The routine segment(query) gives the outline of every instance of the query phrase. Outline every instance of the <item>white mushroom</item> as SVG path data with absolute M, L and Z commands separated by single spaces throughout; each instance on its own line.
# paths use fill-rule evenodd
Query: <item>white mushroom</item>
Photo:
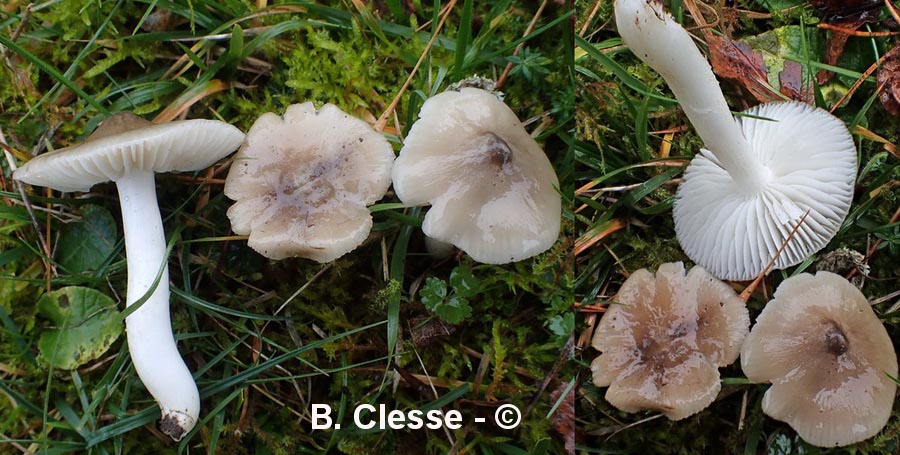
M 809 214 L 774 265 L 776 270 L 797 264 L 825 246 L 838 230 L 850 207 L 856 174 L 856 152 L 851 135 L 841 121 L 822 110 L 798 102 L 779 102 L 760 105 L 747 111 L 739 121 L 732 116 L 709 64 L 696 47 L 687 32 L 668 15 L 656 0 L 615 0 L 615 14 L 619 33 L 633 53 L 663 76 L 705 145 L 692 161 L 677 192 L 673 211 L 677 236 L 687 255 L 720 279 L 747 280 L 761 273 L 804 214 Z
M 169 281 L 166 260 L 166 242 L 156 196 L 154 172 L 191 171 L 206 168 L 237 148 L 245 136 L 236 128 L 223 122 L 207 120 L 189 120 L 154 125 L 132 114 L 123 113 L 110 116 L 84 143 L 38 156 L 15 171 L 14 178 L 26 183 L 49 187 L 65 192 L 89 190 L 94 184 L 114 180 L 118 190 L 121 207 L 128 267 L 126 305 L 130 306 L 151 290 L 158 273 L 162 271 L 159 283 L 139 309 L 126 318 L 128 345 L 136 371 L 149 392 L 157 401 L 162 411 L 161 430 L 177 441 L 197 423 L 200 404 L 196 385 L 176 346 L 169 317 Z
M 224 190 L 226 195 L 237 202 L 227 212 L 235 233 L 249 235 L 248 246 L 270 259 L 304 257 L 320 262 L 329 262 L 356 248 L 367 238 L 372 226 L 372 218 L 366 207 L 383 197 L 390 185 L 390 171 L 394 156 L 391 146 L 383 136 L 362 120 L 352 117 L 330 103 L 317 111 L 311 102 L 289 106 L 283 118 L 271 113 L 262 114 L 252 126 L 228 174 Z
M 479 262 L 501 264 L 525 259 L 549 249 L 558 237 L 561 214 L 561 199 L 556 189 L 558 182 L 556 174 L 542 149 L 527 132 L 511 109 L 489 91 L 465 86 L 458 91 L 446 91 L 427 100 L 422 107 L 417 121 L 411 129 L 393 169 L 392 175 L 395 192 L 404 204 L 411 206 L 431 204 L 422 227 L 426 236 L 454 245 Z
M 604 398 L 613 405 L 627 412 L 649 409 L 660 411 L 670 419 L 678 420 L 692 415 L 712 404 L 721 387 L 718 368 L 735 362 L 741 345 L 749 330 L 749 313 L 734 290 L 696 265 L 686 274 L 682 263 L 668 263 L 660 266 L 655 275 L 645 269 L 636 270 L 624 283 L 601 320 L 593 338 L 593 347 L 603 353 L 591 363 L 594 385 L 608 388 Z
M 814 275 L 803 273 L 783 281 L 775 292 L 773 300 L 766 305 L 741 349 L 742 370 L 751 381 L 773 383 L 763 396 L 762 409 L 769 416 L 788 423 L 803 439 L 812 444 L 825 447 L 848 445 L 874 436 L 884 427 L 890 417 L 895 395 L 898 366 L 895 350 L 888 333 L 861 292 L 841 276 L 821 271 Z

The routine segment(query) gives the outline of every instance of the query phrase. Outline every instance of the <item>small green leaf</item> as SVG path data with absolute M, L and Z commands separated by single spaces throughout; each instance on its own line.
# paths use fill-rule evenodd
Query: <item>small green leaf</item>
M 438 306 L 432 311 L 442 320 L 451 324 L 458 324 L 471 315 L 472 310 L 467 300 L 463 297 L 454 295 L 447 299 L 445 303 Z
M 447 294 L 447 289 L 446 282 L 434 277 L 428 277 L 420 293 L 420 297 L 423 304 L 428 310 L 433 312 L 436 307 L 442 304 Z
M 559 337 L 567 338 L 574 332 L 575 326 L 575 318 L 574 313 L 570 312 L 564 314 L 555 316 L 549 320 L 549 330 Z
M 468 298 L 475 296 L 480 291 L 480 283 L 478 279 L 473 276 L 471 268 L 461 264 L 453 269 L 450 276 L 450 286 L 454 289 L 456 293 L 463 297 Z
M 87 205 L 82 210 L 82 221 L 66 224 L 61 229 L 56 260 L 67 272 L 75 274 L 90 270 L 96 270 L 100 268 L 114 251 L 117 238 L 117 227 L 114 219 L 106 208 L 95 205 Z
M 37 302 L 38 313 L 50 321 L 54 327 L 42 333 L 38 343 L 41 361 L 56 368 L 71 370 L 100 357 L 123 332 L 123 320 L 112 299 L 98 291 L 83 287 L 74 286 L 63 288 L 43 295 Z
M 420 297 L 424 306 L 431 312 L 447 323 L 456 324 L 471 315 L 471 308 L 467 300 L 456 292 L 447 299 L 447 283 L 440 279 L 433 277 L 429 277 L 420 292 Z

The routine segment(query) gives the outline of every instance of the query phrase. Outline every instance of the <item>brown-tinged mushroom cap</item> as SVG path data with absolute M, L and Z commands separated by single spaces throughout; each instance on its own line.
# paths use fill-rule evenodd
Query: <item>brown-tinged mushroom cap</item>
M 762 408 L 767 415 L 788 423 L 805 441 L 818 446 L 842 446 L 863 440 L 876 434 L 884 427 L 890 415 L 897 385 L 888 375 L 896 377 L 898 369 L 896 354 L 887 332 L 860 291 L 841 276 L 821 271 L 814 276 L 805 273 L 784 280 L 758 318 L 741 351 L 742 370 L 751 381 L 773 383 L 763 398 Z
M 457 246 L 478 262 L 500 264 L 521 260 L 536 255 L 550 248 L 558 237 L 561 213 L 561 198 L 555 188 L 558 184 L 557 176 L 542 149 L 528 133 L 511 109 L 489 91 L 465 86 L 458 91 L 447 91 L 431 98 L 422 105 L 418 120 L 409 132 L 393 170 L 394 191 L 406 205 L 432 205 L 425 217 L 422 228 L 427 236 Z
M 317 111 L 311 102 L 289 106 L 283 117 L 270 113 L 263 114 L 252 126 L 228 174 L 224 190 L 226 195 L 237 202 L 227 212 L 235 233 L 249 236 L 249 246 L 270 259 L 304 257 L 320 262 L 331 261 L 359 246 L 366 238 L 372 226 L 372 218 L 366 207 L 382 198 L 390 185 L 390 172 L 394 156 L 390 143 L 366 123 L 329 104 Z
M 718 368 L 729 365 L 737 358 L 740 346 L 749 330 L 749 315 L 744 304 L 732 289 L 697 265 L 685 274 L 683 263 L 662 264 L 655 275 L 645 269 L 635 271 L 625 282 L 600 322 L 593 338 L 593 346 L 602 353 L 591 364 L 595 386 L 608 387 L 605 397 L 614 406 L 629 413 L 645 409 L 658 410 L 674 421 L 699 412 L 713 402 L 720 389 Z
M 243 133 L 232 125 L 215 120 L 197 119 L 154 124 L 131 113 L 117 113 L 106 119 L 83 143 L 60 149 L 35 157 L 15 172 L 15 179 L 34 185 L 49 187 L 63 192 L 86 191 L 96 184 L 109 181 L 116 181 L 133 171 L 167 172 L 172 171 L 192 171 L 206 168 L 233 151 L 243 141 Z

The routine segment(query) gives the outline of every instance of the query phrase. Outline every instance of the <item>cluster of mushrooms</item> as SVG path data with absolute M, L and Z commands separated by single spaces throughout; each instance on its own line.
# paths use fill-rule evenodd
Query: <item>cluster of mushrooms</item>
M 331 261 L 362 245 L 372 228 L 372 218 L 367 207 L 383 197 L 391 184 L 405 206 L 430 205 L 421 230 L 435 243 L 453 244 L 481 263 L 501 264 L 528 258 L 549 249 L 558 237 L 562 209 L 557 177 L 545 154 L 509 107 L 492 92 L 464 85 L 427 99 L 397 158 L 384 136 L 364 122 L 329 104 L 318 110 L 310 103 L 291 105 L 282 116 L 270 113 L 260 116 L 246 135 L 225 122 L 198 119 L 155 124 L 128 113 L 110 115 L 83 143 L 38 156 L 14 172 L 15 180 L 67 192 L 86 191 L 99 182 L 114 181 L 119 192 L 127 256 L 127 306 L 141 305 L 126 318 L 128 345 L 137 374 L 161 408 L 160 430 L 178 441 L 197 424 L 201 400 L 193 377 L 177 350 L 169 315 L 169 287 L 166 240 L 156 198 L 155 172 L 194 171 L 206 168 L 240 148 L 232 161 L 223 192 L 236 202 L 227 211 L 234 233 L 248 236 L 248 246 L 270 259 L 301 257 L 321 262 Z
M 856 150 L 845 124 L 824 111 L 798 102 L 767 103 L 751 109 L 738 119 L 731 114 L 710 66 L 685 30 L 667 14 L 656 0 L 615 0 L 615 19 L 621 36 L 631 52 L 663 76 L 706 147 L 691 161 L 675 197 L 674 216 L 677 237 L 687 255 L 697 264 L 687 274 L 681 263 L 662 264 L 655 274 L 643 269 L 630 274 L 601 320 L 592 340 L 600 354 L 591 365 L 595 385 L 607 388 L 606 399 L 622 411 L 658 410 L 674 421 L 697 413 L 712 403 L 720 390 L 719 369 L 741 358 L 741 368 L 751 382 L 772 384 L 762 399 L 763 413 L 789 424 L 805 441 L 818 446 L 844 446 L 876 435 L 889 419 L 896 390 L 897 357 L 889 335 L 862 293 L 845 278 L 825 271 L 798 274 L 783 281 L 750 330 L 750 318 L 744 302 L 724 280 L 749 280 L 763 273 L 770 261 L 777 270 L 797 264 L 823 248 L 835 234 L 850 209 L 856 175 Z

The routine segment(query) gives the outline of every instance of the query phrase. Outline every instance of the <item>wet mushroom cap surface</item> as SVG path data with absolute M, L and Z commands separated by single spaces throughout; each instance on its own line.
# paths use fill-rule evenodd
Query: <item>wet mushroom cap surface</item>
M 645 269 L 637 270 L 626 280 L 601 320 L 593 338 L 593 346 L 602 353 L 591 364 L 595 386 L 608 387 L 605 398 L 613 405 L 627 412 L 643 410 L 658 410 L 674 421 L 685 418 L 707 407 L 716 397 L 720 389 L 718 368 L 729 365 L 737 358 L 741 344 L 749 330 L 749 317 L 746 307 L 733 290 L 700 267 L 694 267 L 686 274 L 682 263 L 661 264 L 655 275 Z
M 431 204 L 421 228 L 427 236 L 457 246 L 479 262 L 500 264 L 521 260 L 543 252 L 552 246 L 558 236 L 561 214 L 561 198 L 557 191 L 558 179 L 547 157 L 510 108 L 490 92 L 478 88 L 466 87 L 456 91 L 444 92 L 427 100 L 421 109 L 418 120 L 411 129 L 393 169 L 394 189 L 403 203 L 410 206 Z
M 758 318 L 742 349 L 741 362 L 744 373 L 752 382 L 771 382 L 772 386 L 766 391 L 762 405 L 763 411 L 771 417 L 786 422 L 807 442 L 822 447 L 841 446 L 864 440 L 879 432 L 889 419 L 897 385 L 888 375 L 896 377 L 898 368 L 896 354 L 886 330 L 861 292 L 841 276 L 821 271 L 814 276 L 805 273 L 784 280 Z
M 390 185 L 390 171 L 394 156 L 391 146 L 383 136 L 366 123 L 329 104 L 317 111 L 311 102 L 289 106 L 283 117 L 271 113 L 263 114 L 252 126 L 230 169 L 225 186 L 225 194 L 236 202 L 227 212 L 235 234 L 249 235 L 248 246 L 271 259 L 303 257 L 322 262 L 331 261 L 359 246 L 366 238 L 372 226 L 372 219 L 367 206 L 382 198 Z

